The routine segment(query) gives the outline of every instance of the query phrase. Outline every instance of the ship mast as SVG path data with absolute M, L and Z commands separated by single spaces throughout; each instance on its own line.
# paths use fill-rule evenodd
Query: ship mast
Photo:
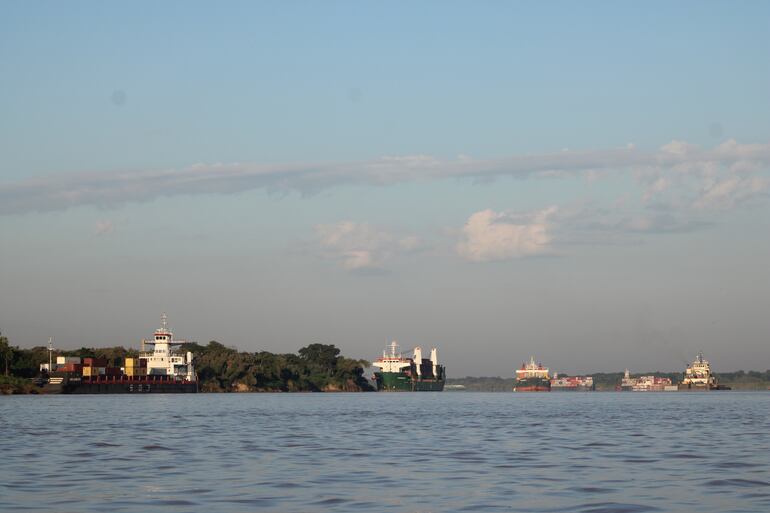
M 49 355 L 49 361 L 48 372 L 50 373 L 52 370 L 52 353 L 54 349 L 53 345 L 52 344 L 52 337 L 49 337 L 48 345 L 47 347 Z

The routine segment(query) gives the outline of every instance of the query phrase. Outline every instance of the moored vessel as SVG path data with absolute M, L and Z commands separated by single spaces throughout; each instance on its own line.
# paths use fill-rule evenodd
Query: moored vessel
M 551 382 L 549 374 L 549 369 L 544 367 L 539 363 L 535 363 L 534 357 L 531 357 L 530 362 L 522 364 L 521 368 L 515 371 L 516 376 L 513 391 L 516 392 L 547 392 L 551 391 Z
M 57 356 L 55 367 L 51 359 L 52 347 L 49 340 L 49 363 L 41 365 L 42 374 L 40 384 L 46 393 L 81 394 L 104 393 L 196 393 L 198 389 L 197 377 L 195 372 L 192 353 L 180 351 L 179 347 L 186 341 L 175 340 L 167 325 L 167 316 L 162 314 L 162 327 L 156 330 L 152 340 L 142 340 L 142 349 L 138 357 L 125 357 L 123 367 L 112 365 L 106 358 Z M 152 346 L 152 351 L 146 351 L 147 346 Z
M 386 351 L 371 364 L 380 370 L 374 373 L 373 378 L 376 382 L 377 391 L 443 391 L 445 382 L 445 368 L 438 363 L 437 350 L 434 346 L 431 350 L 429 359 L 422 358 L 422 347 L 415 347 L 411 358 L 403 356 L 399 351 L 399 344 L 394 340 L 389 347 L 391 351 Z
M 592 376 L 560 376 L 556 373 L 554 373 L 550 381 L 551 387 L 551 391 L 595 391 L 595 385 Z
M 712 373 L 709 361 L 704 359 L 702 352 L 699 352 L 695 360 L 686 368 L 682 382 L 679 385 L 678 389 L 682 391 L 700 391 L 723 390 L 729 390 L 729 387 L 719 385 L 717 377 Z
M 619 386 L 615 389 L 621 391 L 644 392 L 653 392 L 676 391 L 677 387 L 673 385 L 670 378 L 651 375 L 646 376 L 632 377 L 629 370 L 625 369 L 624 375 Z

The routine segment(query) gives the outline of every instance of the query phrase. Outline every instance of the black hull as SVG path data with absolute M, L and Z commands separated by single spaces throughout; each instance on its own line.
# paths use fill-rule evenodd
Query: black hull
M 152 382 L 154 383 L 70 383 L 61 387 L 61 394 L 135 394 L 158 393 L 198 393 L 198 387 L 196 383 Z

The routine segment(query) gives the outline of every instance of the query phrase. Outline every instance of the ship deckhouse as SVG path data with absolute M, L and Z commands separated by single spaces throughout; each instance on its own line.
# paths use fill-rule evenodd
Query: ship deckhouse
M 516 378 L 520 380 L 527 378 L 538 378 L 549 379 L 549 369 L 542 366 L 542 364 L 535 362 L 534 357 L 531 357 L 530 362 L 522 364 L 521 368 L 516 370 Z
M 185 340 L 173 340 L 173 333 L 168 329 L 166 313 L 161 316 L 162 326 L 156 330 L 152 340 L 142 340 L 142 351 L 139 358 L 146 361 L 147 375 L 158 375 L 171 376 L 181 380 L 192 381 L 196 380 L 191 352 L 184 353 L 176 350 Z M 149 345 L 154 349 L 148 352 L 144 350 Z
M 685 371 L 684 378 L 682 382 L 683 385 L 687 385 L 705 387 L 716 387 L 716 379 L 711 372 L 710 363 L 703 358 L 703 354 L 699 353 L 694 362 L 689 365 Z
M 394 373 L 398 373 L 405 369 L 410 368 L 413 362 L 412 359 L 403 357 L 399 350 L 399 346 L 396 341 L 392 341 L 390 345 L 390 353 L 388 354 L 387 350 L 383 350 L 382 356 L 377 358 L 372 364 L 375 367 L 381 368 L 382 372 Z

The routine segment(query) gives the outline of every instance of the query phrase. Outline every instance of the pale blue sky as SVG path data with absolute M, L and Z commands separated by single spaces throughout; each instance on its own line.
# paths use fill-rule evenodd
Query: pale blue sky
M 452 375 L 506 375 L 531 353 L 559 371 L 678 369 L 701 348 L 722 370 L 770 368 L 768 337 L 770 190 L 770 4 L 763 2 L 228 2 L 222 6 L 204 2 L 5 2 L 0 7 L 0 329 L 16 344 L 31 346 L 54 336 L 61 346 L 132 344 L 153 330 L 161 310 L 167 311 L 178 335 L 202 341 L 214 339 L 249 350 L 293 351 L 312 341 L 336 343 L 352 356 L 373 358 L 392 337 L 407 347 L 437 345 Z

